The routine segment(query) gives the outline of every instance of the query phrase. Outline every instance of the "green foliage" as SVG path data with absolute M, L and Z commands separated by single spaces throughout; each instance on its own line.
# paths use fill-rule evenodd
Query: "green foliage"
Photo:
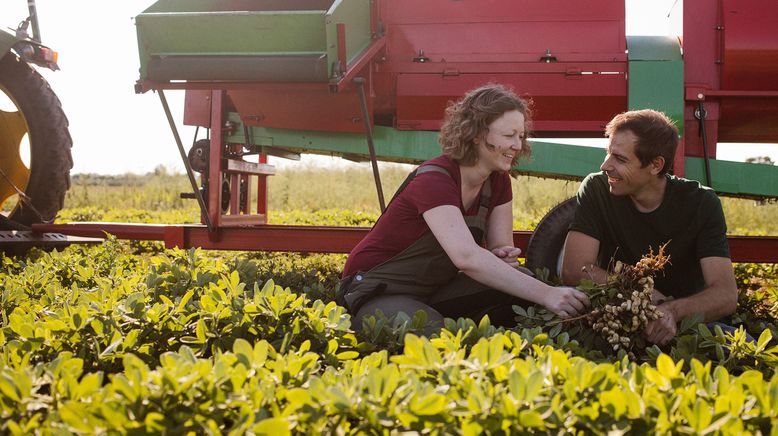
M 667 347 L 638 349 L 636 361 L 602 352 L 585 326 L 557 322 L 552 313 L 533 307 L 516 307 L 518 326 L 510 331 L 490 325 L 489 320 L 447 319 L 442 329 L 431 329 L 424 315 L 367 318 L 356 332 L 349 315 L 332 301 L 345 255 L 204 252 L 199 250 L 163 250 L 159 244 L 121 242 L 110 238 L 101 246 L 72 246 L 61 252 L 31 251 L 27 256 L 0 260 L 0 434 L 132 433 L 259 434 L 356 434 L 395 433 L 470 434 L 589 433 L 768 434 L 778 428 L 776 265 L 736 265 L 741 307 L 728 323 L 745 328 L 733 334 L 710 330 L 696 320 L 685 320 L 675 341 Z M 60 219 L 182 223 L 200 220 L 195 202 L 181 202 L 177 192 L 189 190 L 185 178 L 160 172 L 137 178 L 77 178 Z M 371 226 L 378 215 L 371 175 L 366 170 L 339 174 L 311 168 L 307 173 L 280 174 L 271 181 L 271 223 Z M 552 204 L 574 193 L 577 183 L 520 178 L 514 181 L 514 212 L 519 228 L 531 228 Z M 386 175 L 385 188 L 398 184 L 407 170 Z M 747 342 L 744 330 L 758 340 Z
M 98 247 L 71 247 L 62 252 L 33 252 L 25 258 L 3 258 L 0 269 L 0 431 L 13 434 L 66 432 L 157 433 L 169 430 L 199 433 L 371 433 L 389 431 L 433 432 L 442 434 L 596 432 L 724 433 L 767 432 L 778 420 L 778 376 L 774 375 L 778 345 L 767 329 L 753 345 L 742 334 L 728 335 L 695 325 L 682 332 L 682 341 L 664 352 L 648 349 L 641 364 L 591 350 L 559 325 L 548 327 L 549 316 L 533 308 L 516 308 L 520 319 L 535 321 L 508 331 L 492 326 L 488 320 L 446 320 L 443 329 L 431 331 L 422 312 L 411 317 L 368 317 L 360 331 L 352 331 L 350 317 L 336 303 L 310 299 L 311 290 L 282 288 L 263 275 L 286 270 L 288 279 L 317 281 L 315 270 L 337 272 L 344 257 L 299 257 L 282 263 L 279 257 L 177 249 L 138 256 L 131 245 L 111 239 Z

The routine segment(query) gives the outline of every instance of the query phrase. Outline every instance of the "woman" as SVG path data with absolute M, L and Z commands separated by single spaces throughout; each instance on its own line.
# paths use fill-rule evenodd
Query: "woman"
M 422 164 L 409 175 L 373 228 L 348 256 L 338 294 L 339 302 L 347 307 L 359 326 L 363 318 L 379 310 L 389 317 L 403 311 L 411 317 L 418 309 L 426 311 L 432 328 L 440 327 L 444 317 L 470 317 L 477 321 L 486 313 L 496 325 L 514 325 L 511 305 L 527 300 L 542 305 L 564 318 L 582 313 L 589 302 L 585 294 L 572 288 L 554 288 L 520 272 L 517 260 L 521 250 L 513 246 L 511 186 L 508 172 L 520 156 L 529 156 L 530 148 L 526 138 L 530 114 L 526 102 L 501 85 L 487 85 L 471 91 L 460 101 L 448 107 L 439 138 L 443 154 Z

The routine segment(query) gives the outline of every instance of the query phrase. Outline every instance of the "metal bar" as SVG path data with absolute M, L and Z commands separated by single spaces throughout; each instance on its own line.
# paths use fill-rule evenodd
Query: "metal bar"
M 704 96 L 709 97 L 709 96 L 722 97 L 737 97 L 756 98 L 760 97 L 771 98 L 778 97 L 778 91 L 753 91 L 731 90 L 707 90 L 704 92 Z
M 760 237 L 748 236 L 729 236 L 728 240 L 730 248 L 730 257 L 735 262 L 772 263 L 778 263 L 778 237 L 772 236 L 764 236 Z
M 346 70 L 344 75 L 337 80 L 337 91 L 339 92 L 346 88 L 351 82 L 355 75 L 361 72 L 361 71 L 386 44 L 386 38 L 382 37 L 372 42 L 370 46 L 358 56 Z
M 207 215 L 207 209 L 202 195 L 195 179 L 194 173 L 189 162 L 187 155 L 184 149 L 183 144 L 174 121 L 163 90 L 159 90 L 159 96 L 180 154 L 185 167 L 191 186 L 196 197 L 201 211 L 205 219 L 205 223 L 209 231 L 213 231 L 213 226 Z
M 103 238 L 107 234 L 111 234 L 121 239 L 144 240 L 165 240 L 165 231 L 170 228 L 179 227 L 183 226 L 160 224 L 145 224 L 129 223 L 107 222 L 79 222 L 77 223 L 53 224 L 34 224 L 32 227 L 34 232 L 48 232 L 59 233 L 76 236 Z
M 244 173 L 240 175 L 240 185 L 245 192 L 245 196 L 246 202 L 241 202 L 240 209 L 240 214 L 250 215 L 251 191 L 250 176 Z M 244 198 L 243 192 L 241 192 L 241 199 Z
M 362 116 L 370 157 L 381 212 L 385 212 L 385 202 L 382 188 L 373 139 L 372 126 L 372 122 L 367 105 L 364 87 L 365 78 L 357 77 L 353 79 L 357 86 Z
M 32 39 L 37 42 L 42 43 L 39 27 L 37 11 L 35 0 L 28 0 L 28 9 L 31 23 L 32 27 Z
M 259 175 L 257 183 L 257 213 L 267 216 L 268 208 L 268 194 L 267 175 Z M 266 154 L 259 154 L 258 159 L 259 165 L 263 165 L 267 164 L 268 158 Z
M 173 239 L 185 242 L 185 248 L 198 247 L 207 249 L 276 251 L 291 252 L 349 253 L 371 229 L 362 227 L 302 226 L 278 225 L 262 225 L 251 227 L 220 228 L 221 238 L 217 241 L 210 240 L 207 228 L 202 225 L 171 225 L 92 222 L 61 224 L 32 224 L 33 232 L 47 232 L 88 237 L 104 237 L 106 233 L 112 234 L 121 239 L 152 240 L 163 240 L 168 236 L 178 233 Z M 778 236 L 741 236 L 728 236 L 731 258 L 735 262 L 778 263 Z M 525 252 L 532 231 L 513 231 L 514 245 Z
M 338 48 L 337 57 L 339 66 L 339 70 L 340 74 L 345 73 L 347 66 L 346 36 L 345 31 L 346 33 L 345 24 L 343 23 L 336 23 L 337 41 L 337 50 Z M 338 75 L 333 71 L 332 77 Z
M 710 166 L 710 162 L 708 150 L 708 144 L 705 124 L 706 116 L 706 112 L 702 100 L 699 100 L 698 103 L 700 133 L 702 137 L 703 151 L 704 155 L 705 171 L 706 186 L 712 187 L 711 171 Z
M 224 137 L 223 133 L 224 121 L 223 107 L 224 91 L 218 90 L 212 91 L 211 106 L 211 140 L 209 150 L 208 193 L 208 204 L 210 208 L 207 213 L 216 228 L 220 227 L 221 221 L 221 194 L 222 190 L 221 169 L 220 163 L 224 144 Z
M 241 175 L 237 174 L 229 174 L 230 186 L 230 204 L 229 211 L 230 215 L 239 215 L 240 186 L 239 179 Z
M 232 159 L 226 159 L 224 163 L 224 171 L 228 173 L 250 174 L 255 175 L 274 175 L 276 171 L 273 165 L 250 162 Z

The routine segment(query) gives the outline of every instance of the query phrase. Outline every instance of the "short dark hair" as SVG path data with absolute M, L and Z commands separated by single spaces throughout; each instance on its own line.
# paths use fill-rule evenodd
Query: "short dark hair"
M 660 156 L 664 158 L 665 163 L 659 175 L 672 172 L 675 154 L 679 141 L 679 134 L 674 122 L 661 112 L 649 109 L 624 112 L 615 116 L 606 126 L 605 135 L 610 138 L 614 133 L 630 130 L 637 138 L 635 149 L 635 154 L 644 168 L 654 159 Z
M 450 103 L 445 112 L 445 118 L 439 134 L 439 140 L 443 154 L 465 166 L 474 164 L 477 159 L 477 149 L 474 140 L 484 135 L 488 130 L 489 125 L 508 111 L 517 110 L 524 116 L 525 124 L 525 134 L 522 140 L 522 146 L 513 163 L 515 164 L 519 156 L 529 156 L 531 152 L 531 147 L 526 139 L 529 135 L 529 129 L 531 125 L 531 111 L 528 103 L 503 85 L 495 84 L 489 84 L 469 91 L 460 101 Z

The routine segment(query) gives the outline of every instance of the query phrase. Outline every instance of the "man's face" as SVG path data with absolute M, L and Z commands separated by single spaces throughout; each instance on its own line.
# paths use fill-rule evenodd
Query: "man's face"
M 619 196 L 624 195 L 636 196 L 657 176 L 652 165 L 643 166 L 635 153 L 635 149 L 638 137 L 630 130 L 615 132 L 609 139 L 609 143 L 606 149 L 607 153 L 604 161 L 600 168 L 607 174 L 611 194 Z

